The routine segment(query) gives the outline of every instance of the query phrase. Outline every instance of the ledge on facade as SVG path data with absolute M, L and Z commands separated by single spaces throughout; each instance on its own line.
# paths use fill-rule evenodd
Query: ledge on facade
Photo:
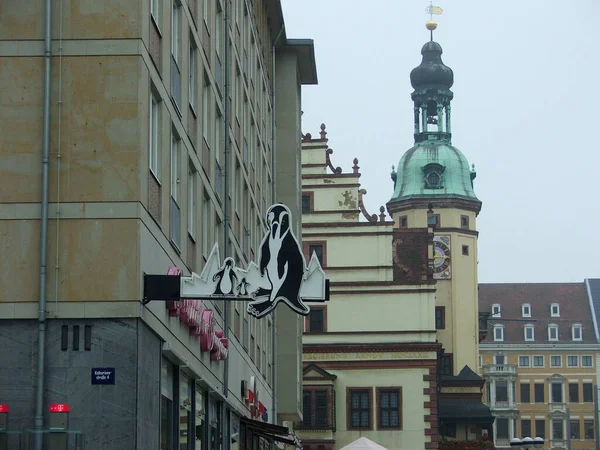
M 517 370 L 516 369 L 516 365 L 512 364 L 492 364 L 490 365 L 484 365 L 483 368 L 484 375 L 516 375 Z

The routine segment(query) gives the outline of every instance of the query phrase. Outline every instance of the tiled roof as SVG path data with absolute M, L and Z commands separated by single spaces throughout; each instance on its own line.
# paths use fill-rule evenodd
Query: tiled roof
M 497 284 L 479 284 L 479 312 L 491 312 L 493 304 L 499 304 L 501 308 L 501 315 L 497 318 L 490 316 L 489 331 L 483 343 L 494 343 L 493 325 L 504 325 L 504 343 L 573 343 L 571 329 L 573 324 L 579 324 L 583 325 L 582 340 L 574 343 L 597 343 L 593 321 L 588 299 L 586 283 L 531 283 Z M 548 327 L 551 323 L 559 326 L 559 341 L 548 341 Z M 524 326 L 528 324 L 534 325 L 534 342 L 524 340 Z M 531 318 L 522 318 L 522 304 L 531 304 Z M 551 317 L 550 307 L 554 303 L 558 304 L 560 317 Z

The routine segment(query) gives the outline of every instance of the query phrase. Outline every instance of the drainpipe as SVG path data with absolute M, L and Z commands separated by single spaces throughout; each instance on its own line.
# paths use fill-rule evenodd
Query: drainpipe
M 52 10 L 51 0 L 45 0 L 44 64 L 43 113 L 42 162 L 41 197 L 40 245 L 39 262 L 39 292 L 38 315 L 38 354 L 35 423 L 35 429 L 39 431 L 36 435 L 36 450 L 42 450 L 43 442 L 41 431 L 44 427 L 44 410 L 45 362 L 46 314 L 46 286 L 47 264 L 48 229 L 49 185 L 50 118 L 51 80 L 51 59 L 52 55 L 51 42 Z
M 272 169 L 274 175 L 272 179 L 272 202 L 276 203 L 276 152 L 275 148 L 276 142 L 276 122 L 275 117 L 276 107 L 275 102 L 276 98 L 275 93 L 275 84 L 276 60 L 275 56 L 276 52 L 276 46 L 286 26 L 282 25 L 281 29 L 273 42 L 272 49 L 272 109 L 272 115 L 271 119 L 272 123 L 271 152 L 272 150 Z M 277 425 L 277 406 L 278 402 L 277 397 L 277 382 L 276 367 L 277 355 L 276 322 L 276 312 L 273 310 L 272 319 L 272 357 L 273 361 L 272 368 L 272 386 L 273 412 L 272 423 Z
M 231 40 L 229 26 L 229 1 L 224 1 L 225 40 L 224 57 L 224 90 L 223 94 L 224 102 L 224 132 L 220 133 L 225 137 L 224 150 L 224 169 L 225 173 L 224 182 L 225 183 L 223 204 L 224 208 L 224 253 L 226 257 L 230 256 L 230 244 L 229 240 L 230 218 L 230 205 L 229 198 L 230 184 L 229 180 L 230 152 L 230 139 L 229 135 L 230 109 L 229 95 L 230 87 L 230 60 L 229 49 Z M 231 440 L 230 436 L 231 430 L 229 410 L 225 402 L 221 409 L 222 417 L 221 423 L 223 446 L 225 450 L 231 449 Z M 223 396 L 228 399 L 229 383 L 229 356 L 223 361 L 224 367 Z M 229 339 L 229 324 L 230 302 L 225 301 L 223 309 L 224 311 L 224 329 L 225 337 Z

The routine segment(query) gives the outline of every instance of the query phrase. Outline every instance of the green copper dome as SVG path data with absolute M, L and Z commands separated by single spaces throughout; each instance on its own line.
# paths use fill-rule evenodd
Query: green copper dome
M 434 141 L 418 143 L 404 154 L 400 160 L 395 175 L 395 187 L 393 196 L 390 202 L 422 198 L 432 199 L 439 198 L 451 198 L 478 201 L 473 188 L 473 181 L 476 173 L 470 169 L 467 159 L 458 149 L 447 143 Z
M 474 192 L 473 184 L 476 174 L 470 167 L 464 155 L 452 145 L 451 120 L 451 102 L 454 95 L 450 89 L 454 80 L 452 69 L 441 61 L 442 47 L 432 40 L 424 45 L 422 49 L 423 61 L 410 74 L 411 83 L 414 90 L 411 95 L 414 105 L 414 146 L 401 157 L 397 170 L 392 172 L 392 179 L 394 183 L 394 193 L 388 204 L 388 210 L 402 210 L 408 207 L 421 207 L 431 202 L 448 206 L 452 204 L 459 207 L 479 211 L 481 204 Z

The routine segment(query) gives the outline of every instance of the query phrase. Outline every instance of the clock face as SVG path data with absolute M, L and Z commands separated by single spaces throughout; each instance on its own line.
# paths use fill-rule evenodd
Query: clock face
M 434 259 L 433 264 L 434 278 L 439 279 L 447 279 L 451 278 L 451 274 L 450 267 L 451 263 L 450 240 L 450 236 L 434 236 Z

